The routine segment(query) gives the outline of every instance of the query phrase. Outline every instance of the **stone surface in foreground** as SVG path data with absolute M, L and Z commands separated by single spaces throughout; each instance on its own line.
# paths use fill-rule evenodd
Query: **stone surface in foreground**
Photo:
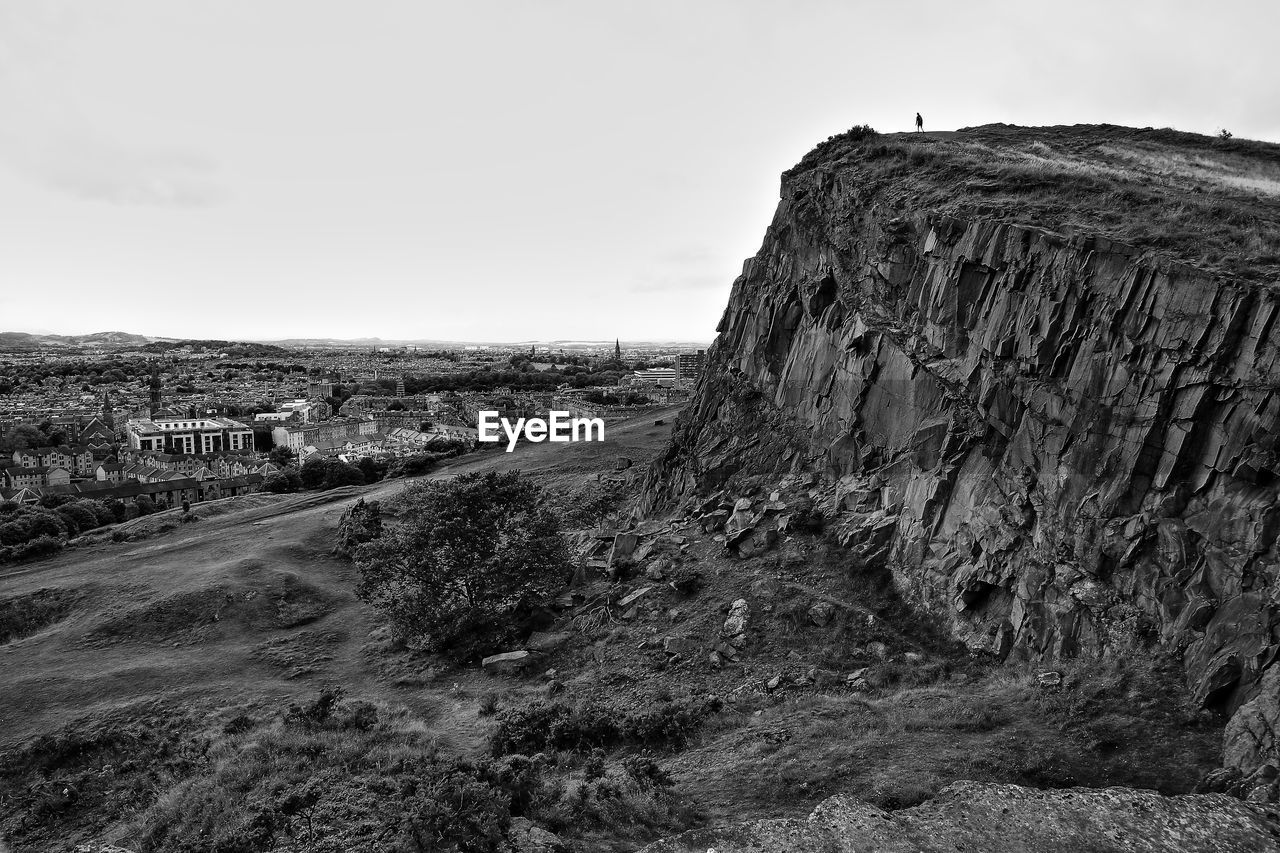
M 838 796 L 822 802 L 807 819 L 761 820 L 719 829 L 690 831 L 645 847 L 640 853 L 766 853 L 924 853 L 968 851 L 972 853 L 1019 853 L 1026 851 L 1076 853 L 1173 853 L 1238 853 L 1280 850 L 1280 813 L 1274 808 L 1259 806 L 1223 795 L 1163 796 L 1154 792 L 1120 788 L 1041 791 L 1012 785 L 960 782 L 947 787 L 935 799 L 910 809 L 888 812 L 866 803 Z

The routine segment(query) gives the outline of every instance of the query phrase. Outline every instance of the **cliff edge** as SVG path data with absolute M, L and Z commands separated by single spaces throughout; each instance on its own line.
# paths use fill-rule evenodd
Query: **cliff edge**
M 936 138 L 925 134 L 884 136 L 859 128 L 820 145 L 784 176 L 779 207 L 760 250 L 736 280 L 694 399 L 676 425 L 671 447 L 649 474 L 646 512 L 693 511 L 713 492 L 801 491 L 855 561 L 885 561 L 910 599 L 940 616 L 972 649 L 1036 659 L 1173 650 L 1180 654 L 1195 698 L 1231 716 L 1225 753 L 1237 776 L 1215 783 L 1259 799 L 1276 799 L 1280 671 L 1270 669 L 1279 649 L 1280 451 L 1280 145 L 1105 126 L 1034 128 L 986 126 Z

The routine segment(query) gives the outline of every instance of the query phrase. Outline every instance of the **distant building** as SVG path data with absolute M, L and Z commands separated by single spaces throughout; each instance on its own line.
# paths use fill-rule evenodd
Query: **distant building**
M 706 364 L 706 350 L 697 350 L 696 353 L 685 353 L 677 356 L 676 363 L 677 378 L 682 381 L 695 381 L 702 374 Z
M 677 371 L 673 368 L 647 368 L 649 369 L 635 371 L 631 378 L 632 383 L 649 384 L 671 384 L 677 381 Z
M 332 397 L 337 383 L 330 381 L 324 381 L 322 382 L 312 382 L 308 384 L 307 395 L 309 399 Z
M 13 461 L 18 465 L 25 468 L 50 467 L 62 467 L 78 476 L 91 476 L 93 472 L 94 460 L 93 454 L 87 446 L 73 447 L 61 446 L 33 448 L 15 451 L 12 456 Z
M 50 467 L 46 466 L 32 467 L 13 466 L 5 470 L 5 484 L 8 489 L 13 490 L 54 485 L 65 485 L 70 483 L 71 472 L 65 468 L 57 466 Z
M 199 418 L 164 417 L 151 419 L 134 418 L 126 422 L 126 432 L 130 448 L 182 454 L 206 454 L 223 451 L 251 452 L 253 448 L 253 430 L 242 423 L 226 418 L 209 417 Z
M 318 447 L 340 447 L 346 439 L 379 432 L 378 423 L 371 416 L 357 419 L 335 419 L 320 424 L 296 426 L 277 425 L 272 431 L 273 446 L 284 446 L 298 452 L 309 446 Z

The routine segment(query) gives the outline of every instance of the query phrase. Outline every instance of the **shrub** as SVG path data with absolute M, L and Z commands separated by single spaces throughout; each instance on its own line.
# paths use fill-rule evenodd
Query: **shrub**
M 79 502 L 65 504 L 56 510 L 64 519 L 69 531 L 82 532 L 94 529 L 99 523 L 93 511 Z
M 307 705 L 291 704 L 285 714 L 283 720 L 285 725 L 307 729 L 314 729 L 325 725 L 333 719 L 334 712 L 344 693 L 341 689 L 336 688 L 322 691 L 313 702 Z
M 382 536 L 358 547 L 355 560 L 362 576 L 356 593 L 389 616 L 397 634 L 424 648 L 453 651 L 465 657 L 493 649 L 520 631 L 522 621 L 551 600 L 566 580 L 567 552 L 556 515 L 543 505 L 541 492 L 530 482 L 514 472 L 463 475 L 449 480 L 428 482 L 406 491 L 398 500 L 403 521 L 384 530 Z
M 490 739 L 490 751 L 495 755 L 514 753 L 532 753 L 552 749 L 586 752 L 595 749 L 609 749 L 629 745 L 671 748 L 683 747 L 709 717 L 722 708 L 719 699 L 687 700 L 668 702 L 638 711 L 625 711 L 602 702 L 590 701 L 576 704 L 537 702 L 503 712 Z
M 668 581 L 672 588 L 686 595 L 690 595 L 698 591 L 703 586 L 703 578 L 701 572 L 696 568 L 690 565 L 677 565 L 667 572 Z
M 63 539 L 46 535 L 41 535 L 21 545 L 17 546 L 13 549 L 13 560 L 21 560 L 36 559 L 53 555 L 59 552 L 63 546 Z

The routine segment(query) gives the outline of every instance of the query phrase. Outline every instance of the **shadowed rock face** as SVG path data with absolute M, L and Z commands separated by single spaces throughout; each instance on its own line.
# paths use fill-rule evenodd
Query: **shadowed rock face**
M 1151 792 L 1123 789 L 1038 791 L 1017 786 L 961 782 L 944 789 L 937 798 L 916 807 L 889 813 L 862 802 L 838 797 L 822 802 L 808 819 L 756 821 L 713 831 L 696 830 L 645 847 L 640 853 L 765 853 L 796 853 L 814 851 L 836 853 L 953 853 L 960 850 L 993 853 L 1035 851 L 1122 853 L 1239 853 L 1280 849 L 1280 828 L 1275 811 L 1221 795 L 1162 796 Z
M 1259 681 L 1280 648 L 1277 447 L 1280 437 L 1280 302 L 1264 283 L 1227 279 L 1095 236 L 1070 236 L 1004 219 L 914 209 L 892 176 L 872 172 L 854 155 L 788 172 L 777 212 L 761 249 L 736 282 L 694 400 L 678 422 L 671 448 L 651 473 L 646 493 L 649 509 L 681 503 L 720 487 L 747 488 L 796 471 L 810 474 L 811 497 L 855 558 L 888 560 L 903 591 L 949 621 L 955 633 L 975 649 L 1042 658 L 1166 646 L 1183 653 L 1190 688 L 1201 702 L 1232 712 L 1250 702 L 1252 724 L 1232 728 L 1243 771 L 1278 760 L 1269 734 L 1280 700 L 1259 695 Z

